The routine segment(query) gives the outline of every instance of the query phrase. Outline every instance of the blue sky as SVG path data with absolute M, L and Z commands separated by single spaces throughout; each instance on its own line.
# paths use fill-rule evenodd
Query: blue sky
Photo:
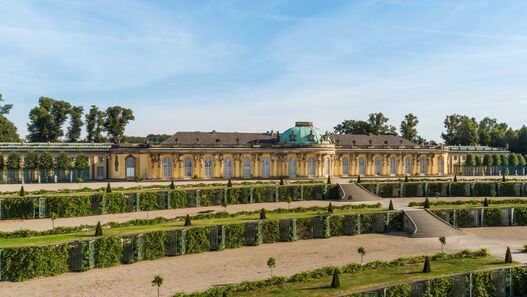
M 127 128 L 127 134 L 169 133 L 186 130 L 251 131 L 284 130 L 298 120 L 310 120 L 323 129 L 332 130 L 333 126 L 344 119 L 365 119 L 370 112 L 384 112 L 397 127 L 406 113 L 412 112 L 420 118 L 419 132 L 426 138 L 440 140 L 445 115 L 453 113 L 467 114 L 480 118 L 489 114 L 517 128 L 526 123 L 527 95 L 527 0 L 493 1 L 482 0 L 464 1 L 391 0 L 349 1 L 136 1 L 129 0 L 53 1 L 0 0 L 0 93 L 15 106 L 9 117 L 25 135 L 28 113 L 40 96 L 47 96 L 87 107 L 93 104 L 101 106 L 122 105 L 133 109 L 137 119 Z

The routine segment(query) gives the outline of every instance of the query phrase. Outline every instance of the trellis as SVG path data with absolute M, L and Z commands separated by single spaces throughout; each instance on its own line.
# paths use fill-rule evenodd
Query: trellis
M 331 236 L 330 217 L 328 216 L 317 216 L 313 218 L 313 238 L 328 238 Z
M 223 250 L 225 247 L 225 229 L 224 225 L 217 225 L 209 228 L 209 230 L 208 235 L 209 233 L 210 250 L 216 251 Z
M 343 218 L 343 234 L 346 235 L 351 235 L 351 236 L 355 235 L 359 235 L 361 232 L 361 224 L 360 215 L 345 215 Z
M 279 221 L 280 241 L 296 241 L 297 239 L 297 232 L 296 219 L 289 219 L 285 220 L 281 220 Z
M 255 246 L 260 245 L 263 241 L 263 234 L 262 230 L 263 224 L 262 220 L 257 222 L 254 222 L 246 223 L 245 234 L 245 245 L 250 246 Z
M 168 231 L 166 235 L 167 237 L 166 243 L 165 250 L 167 256 L 177 256 L 185 254 L 186 232 L 186 230 L 171 230 L 173 231 Z

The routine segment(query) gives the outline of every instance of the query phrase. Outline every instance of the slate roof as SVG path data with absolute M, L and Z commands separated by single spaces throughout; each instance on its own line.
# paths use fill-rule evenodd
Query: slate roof
M 391 135 L 374 135 L 352 134 L 335 134 L 333 136 L 334 144 L 338 146 L 350 146 L 354 145 L 354 140 L 356 146 L 370 146 L 368 145 L 377 146 L 382 146 L 386 145 L 393 146 L 398 146 L 402 145 L 407 146 L 413 146 L 417 144 L 399 136 Z M 369 143 L 371 139 L 371 144 Z
M 265 144 L 275 144 L 277 140 L 277 135 L 269 133 L 249 133 L 227 132 L 214 132 L 178 132 L 174 134 L 162 143 L 164 145 L 208 145 L 244 145 Z

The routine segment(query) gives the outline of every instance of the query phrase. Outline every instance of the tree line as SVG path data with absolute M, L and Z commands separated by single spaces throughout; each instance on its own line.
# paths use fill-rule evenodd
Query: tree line
M 480 155 L 466 154 L 465 165 L 472 166 L 526 166 L 527 162 L 525 158 L 522 154 L 512 153 L 507 155 L 503 154 L 499 155 L 497 154 L 486 154 L 482 156 Z
M 100 143 L 106 142 L 119 143 L 123 142 L 125 129 L 129 122 L 135 120 L 133 110 L 119 106 L 111 106 L 104 110 L 100 110 L 98 106 L 93 105 L 85 115 L 83 106 L 73 106 L 69 102 L 46 97 L 40 97 L 38 101 L 38 105 L 30 110 L 29 115 L 29 122 L 27 125 L 28 134 L 25 139 L 30 142 L 58 142 L 62 141 L 71 142 L 83 142 L 81 141 Z M 3 104 L 3 99 L 0 93 L 0 142 L 16 142 L 20 141 L 16 126 L 5 117 L 12 108 L 12 104 Z M 86 139 L 81 139 L 83 126 L 86 131 Z
M 507 147 L 512 151 L 523 155 L 527 155 L 527 127 L 523 126 L 519 129 L 514 129 L 505 123 L 489 117 L 485 117 L 478 122 L 475 117 L 470 117 L 466 115 L 453 114 L 447 115 L 443 123 L 445 130 L 440 136 L 446 145 L 460 145 L 473 146 L 478 145 L 496 147 Z M 404 120 L 400 123 L 398 132 L 396 127 L 389 124 L 389 119 L 381 112 L 370 114 L 367 120 L 346 120 L 338 124 L 334 128 L 334 132 L 340 134 L 362 134 L 385 135 L 399 135 L 411 141 L 421 144 L 427 142 L 427 140 L 418 135 L 417 126 L 419 122 L 418 117 L 411 113 L 405 115 Z M 428 141 L 432 144 L 436 141 Z
M 20 154 L 16 152 L 10 153 L 4 161 L 4 156 L 0 156 L 0 170 L 6 169 L 26 169 L 35 170 L 39 169 L 43 170 L 60 169 L 85 169 L 89 167 L 89 161 L 87 156 L 83 154 L 79 154 L 75 158 L 71 158 L 66 152 L 60 152 L 55 160 L 50 153 L 46 152 L 37 153 L 30 150 L 24 158 L 23 162 Z

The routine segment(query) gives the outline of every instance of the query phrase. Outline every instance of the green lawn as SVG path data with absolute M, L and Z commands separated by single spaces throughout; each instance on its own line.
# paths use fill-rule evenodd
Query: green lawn
M 341 288 L 337 289 L 330 288 L 331 281 L 331 277 L 303 282 L 286 283 L 281 285 L 267 287 L 256 291 L 244 292 L 236 292 L 229 296 L 282 296 L 286 297 L 327 296 L 338 296 L 369 288 L 401 283 L 408 283 L 446 275 L 463 273 L 472 271 L 496 268 L 510 266 L 510 264 L 504 264 L 502 259 L 498 259 L 493 257 L 483 257 L 485 258 L 465 259 L 452 259 L 439 262 L 431 261 L 432 273 L 426 274 L 421 273 L 423 263 L 411 264 L 403 266 L 380 269 L 374 269 L 352 274 L 340 274 Z
M 18 238 L 6 238 L 0 239 L 0 248 L 54 244 L 93 238 L 94 231 L 87 231 L 83 232 L 78 232 L 62 234 Z M 134 234 L 152 231 L 167 230 L 176 229 L 184 227 L 184 221 L 173 221 L 159 224 L 108 228 L 104 228 L 104 236 L 117 235 Z M 192 220 L 192 226 L 207 226 L 250 222 L 259 220 L 259 214 L 254 214 L 250 215 L 224 218 L 219 218 L 196 220 Z M 322 213 L 319 211 L 309 211 L 300 213 L 281 213 L 279 214 L 267 213 L 267 219 L 282 219 L 295 218 L 312 217 Z M 362 208 L 358 209 L 352 209 L 346 210 L 338 209 L 334 209 L 334 215 L 343 215 L 360 214 L 386 211 L 386 208 Z

